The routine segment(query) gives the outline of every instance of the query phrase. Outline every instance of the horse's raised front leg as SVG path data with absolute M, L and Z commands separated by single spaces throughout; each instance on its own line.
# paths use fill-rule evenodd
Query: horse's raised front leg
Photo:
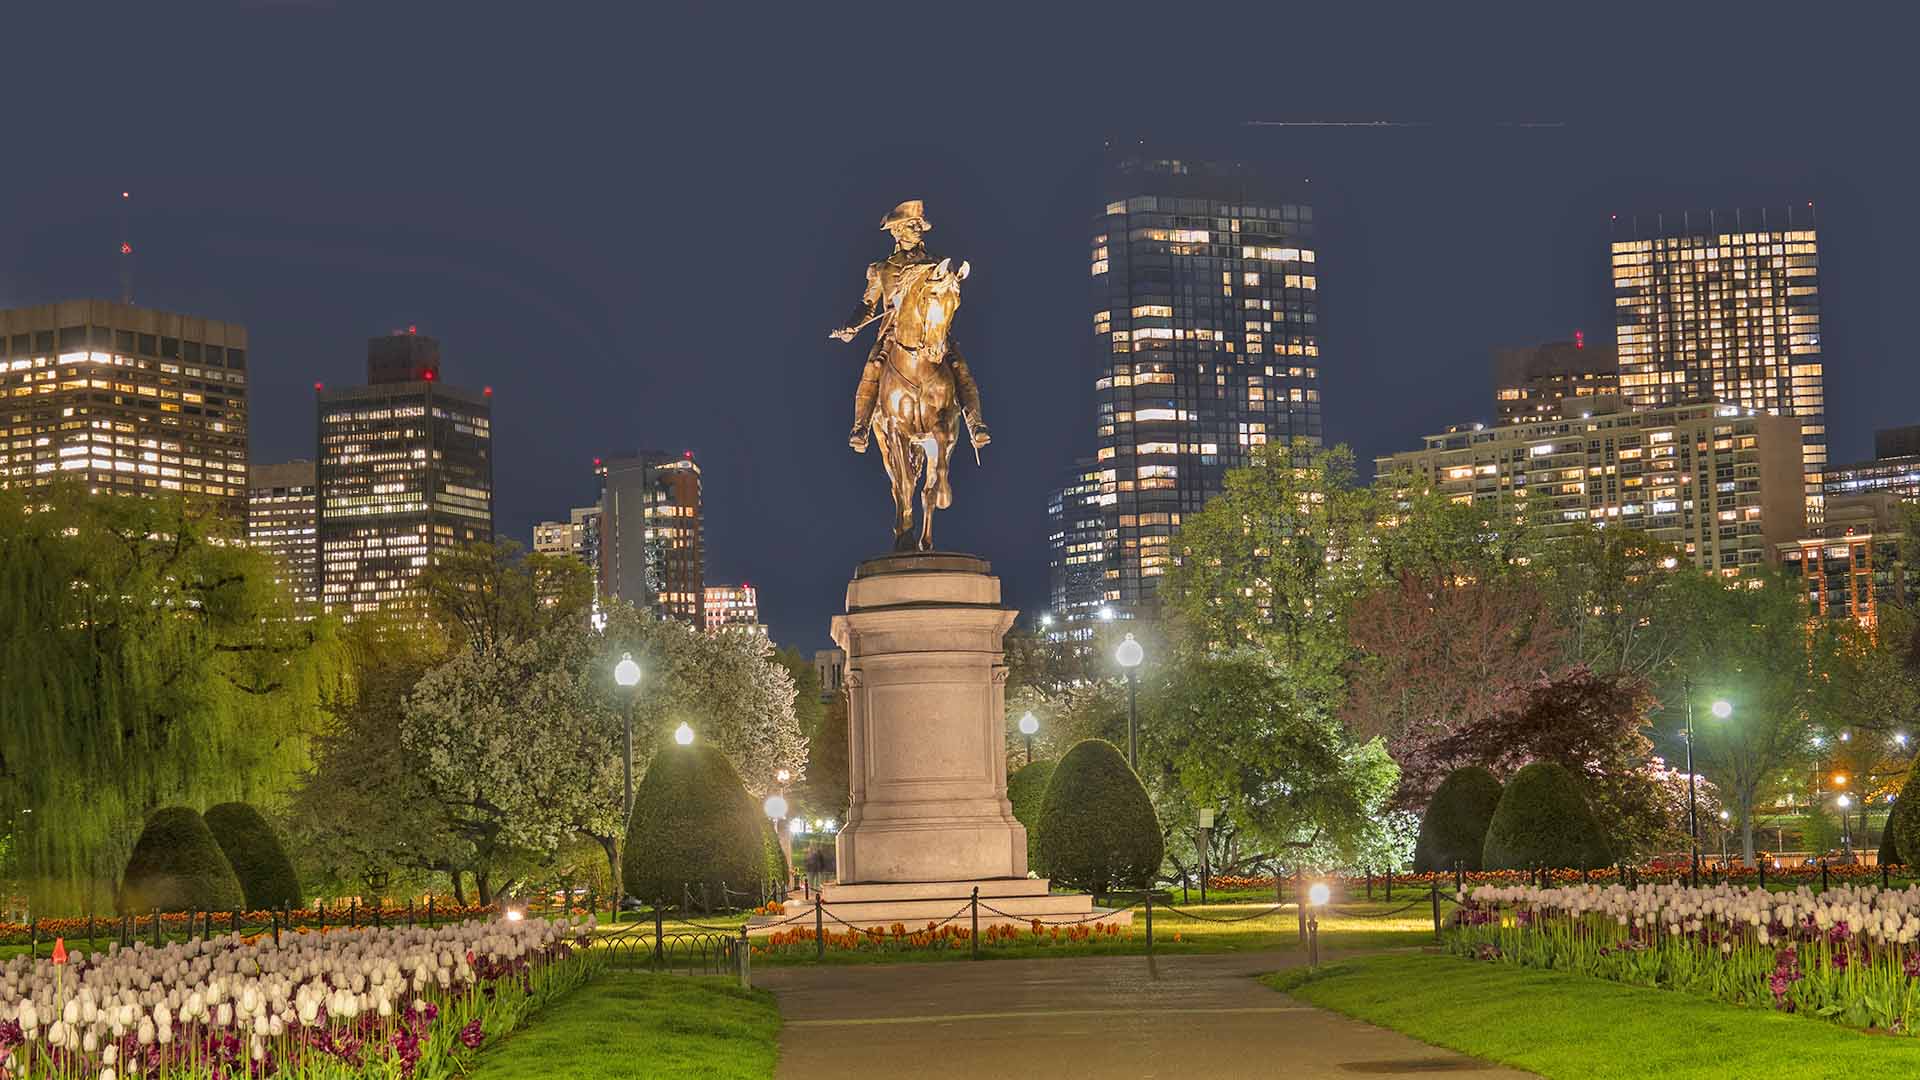
M 913 501 L 915 484 L 918 474 L 913 449 L 904 439 L 890 432 L 879 440 L 882 459 L 891 483 L 896 512 L 893 547 L 895 551 L 912 551 L 915 547 L 913 532 Z

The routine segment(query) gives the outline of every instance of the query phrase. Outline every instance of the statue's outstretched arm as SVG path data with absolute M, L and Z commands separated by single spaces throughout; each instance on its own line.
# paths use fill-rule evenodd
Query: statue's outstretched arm
M 860 328 L 873 319 L 878 312 L 883 298 L 878 264 L 870 264 L 867 269 L 867 279 L 861 306 L 842 327 L 830 332 L 830 337 L 849 342 Z

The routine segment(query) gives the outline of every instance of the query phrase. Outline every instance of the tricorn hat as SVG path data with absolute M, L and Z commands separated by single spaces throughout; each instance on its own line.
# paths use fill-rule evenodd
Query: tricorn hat
M 917 220 L 925 231 L 931 231 L 931 226 L 924 214 L 923 201 L 915 199 L 901 202 L 886 215 L 880 226 L 883 230 L 889 229 L 896 223 L 911 220 Z

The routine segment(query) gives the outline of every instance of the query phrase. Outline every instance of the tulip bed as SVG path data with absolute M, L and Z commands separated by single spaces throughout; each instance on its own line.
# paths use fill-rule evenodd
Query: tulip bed
M 162 935 L 199 934 L 211 914 L 213 928 L 225 928 L 236 913 L 243 927 L 255 930 L 271 927 L 277 918 L 282 927 L 331 927 L 345 925 L 403 924 L 409 921 L 424 922 L 430 917 L 424 904 L 412 909 L 391 904 L 379 909 L 339 904 L 332 907 L 277 910 L 266 909 L 240 912 L 169 912 L 159 914 Z M 32 924 L 0 921 L 0 945 L 24 945 L 37 940 L 44 948 L 53 938 L 79 939 L 91 932 L 103 940 L 117 934 L 124 921 L 119 917 L 89 917 L 36 918 Z M 500 905 L 458 905 L 437 900 L 430 916 L 436 923 L 495 917 L 502 912 Z M 155 914 L 130 915 L 126 921 L 135 936 L 150 935 Z
M 1484 886 L 1471 890 L 1453 916 L 1448 942 L 1455 953 L 1489 961 L 1578 972 L 1636 985 L 1680 990 L 1736 1004 L 1828 1018 L 1848 1026 L 1914 1035 L 1920 1011 L 1920 887 L 1883 890 L 1875 886 L 1841 885 L 1817 894 L 1805 887 L 1783 893 L 1724 884 L 1694 889 L 1679 885 L 1530 887 Z
M 340 928 L 249 939 L 233 934 L 154 948 L 144 943 L 87 954 L 59 946 L 51 959 L 16 958 L 0 967 L 0 1080 L 19 1078 L 185 1080 L 404 1078 L 434 1080 L 463 1074 L 479 1047 L 516 1026 L 530 1010 L 589 979 L 602 964 L 591 948 L 592 920 L 499 920 L 427 928 Z

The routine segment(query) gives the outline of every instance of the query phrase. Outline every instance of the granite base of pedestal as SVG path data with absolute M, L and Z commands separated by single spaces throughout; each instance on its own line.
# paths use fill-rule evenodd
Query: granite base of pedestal
M 1099 922 L 1106 925 L 1131 926 L 1133 911 L 1096 908 L 1090 895 L 1050 893 L 1047 879 L 1006 878 L 971 881 L 897 883 L 826 884 L 821 889 L 822 923 L 829 931 L 890 927 L 898 923 L 911 930 L 924 929 L 928 923 L 948 923 L 965 929 L 972 926 L 972 889 L 979 887 L 979 925 L 984 928 L 1002 925 L 1027 927 L 1037 920 L 1049 926 Z M 756 916 L 746 924 L 750 936 L 813 926 L 811 907 L 801 902 L 788 903 L 785 916 Z M 793 922 L 795 914 L 806 916 Z

